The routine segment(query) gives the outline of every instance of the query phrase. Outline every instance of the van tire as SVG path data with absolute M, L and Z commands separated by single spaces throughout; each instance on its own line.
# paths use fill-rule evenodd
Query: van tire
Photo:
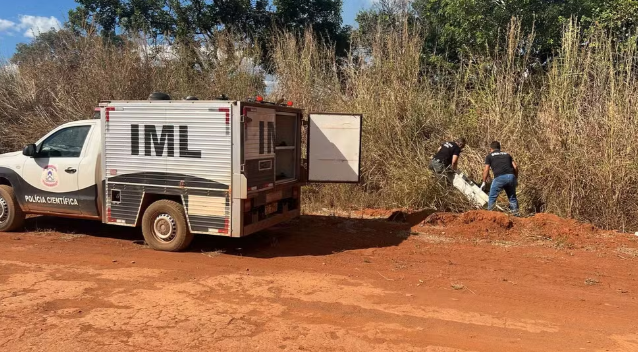
M 4 185 L 0 185 L 0 232 L 11 232 L 23 228 L 25 219 L 25 214 L 18 203 L 13 188 L 10 186 Z
M 148 245 L 155 250 L 164 251 L 176 252 L 185 250 L 189 246 L 193 239 L 194 235 L 190 232 L 183 205 L 170 200 L 160 200 L 151 204 L 144 213 L 142 220 L 142 232 L 145 240 Z

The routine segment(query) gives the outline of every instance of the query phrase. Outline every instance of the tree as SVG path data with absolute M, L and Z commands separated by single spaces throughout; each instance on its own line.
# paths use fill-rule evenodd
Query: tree
M 559 46 L 563 27 L 571 18 L 588 21 L 592 16 L 597 0 L 566 0 L 562 1 L 546 0 L 415 0 L 413 6 L 418 15 L 426 26 L 428 31 L 427 46 L 429 50 L 437 54 L 446 55 L 454 62 L 467 53 L 481 53 L 496 46 L 500 37 L 504 36 L 511 18 L 518 17 L 524 31 L 529 33 L 533 30 L 535 34 L 534 50 L 537 57 L 543 62 Z
M 636 35 L 638 23 L 638 0 L 617 0 L 615 1 L 603 2 L 596 7 L 594 13 L 594 17 L 597 23 L 602 27 L 610 31 L 617 40 L 625 40 L 630 36 Z
M 406 21 L 412 28 L 418 21 L 417 15 L 412 6 L 411 1 L 405 0 L 380 0 L 370 9 L 361 11 L 357 14 L 356 21 L 359 25 L 358 34 L 363 37 L 367 37 L 375 34 L 378 30 L 383 31 L 391 29 L 396 29 L 403 26 Z
M 270 15 L 267 10 L 268 0 L 225 0 L 221 1 L 187 0 L 77 0 L 80 6 L 69 12 L 69 22 L 73 28 L 80 29 L 88 23 L 97 26 L 103 36 L 107 37 L 116 35 L 122 32 L 142 32 L 155 38 L 161 37 L 180 38 L 196 36 L 211 37 L 214 33 L 223 28 L 251 35 L 265 28 L 270 22 Z
M 579 20 L 584 30 L 600 20 L 609 28 L 633 28 L 635 15 L 638 15 L 638 0 L 495 0 L 381 0 L 378 5 L 369 10 L 358 13 L 359 33 L 369 33 L 379 26 L 392 26 L 401 17 L 412 25 L 418 23 L 423 30 L 424 40 L 424 54 L 429 57 L 439 58 L 446 62 L 457 63 L 471 55 L 484 55 L 493 50 L 505 36 L 512 17 L 518 17 L 524 34 L 534 32 L 533 57 L 544 63 L 559 47 L 564 26 L 573 18 Z
M 335 46 L 338 56 L 342 56 L 346 54 L 349 46 L 349 40 L 351 28 L 348 26 L 342 26 L 342 18 L 341 14 L 342 6 L 342 0 L 274 0 L 274 4 L 276 8 L 275 14 L 275 23 L 278 28 L 285 29 L 299 34 L 303 34 L 305 30 L 310 28 L 323 40 Z
M 269 58 L 269 46 L 265 44 L 271 39 L 274 29 L 285 29 L 302 32 L 311 26 L 321 38 L 336 44 L 344 55 L 348 40 L 349 29 L 342 26 L 341 13 L 342 0 L 274 0 L 275 8 L 270 7 L 267 0 L 78 0 L 80 6 L 69 13 L 70 27 L 79 32 L 89 24 L 96 25 L 104 38 L 114 38 L 123 33 L 135 33 L 142 32 L 150 36 L 154 40 L 167 40 L 178 44 L 184 43 L 194 48 L 201 39 L 209 41 L 221 30 L 227 30 L 240 35 L 246 40 L 261 46 L 264 61 Z
M 17 65 L 27 64 L 30 65 L 38 64 L 45 61 L 54 61 L 63 56 L 68 56 L 69 44 L 75 41 L 76 35 L 71 31 L 63 29 L 56 31 L 48 31 L 40 34 L 30 43 L 19 43 L 16 48 L 16 52 L 11 59 L 11 62 Z
M 409 30 L 413 33 L 421 28 L 416 25 L 420 22 L 409 0 L 380 0 L 368 10 L 360 11 L 357 15 L 356 20 L 359 26 L 355 33 L 360 45 L 360 49 L 367 46 L 369 47 L 374 40 L 376 35 L 390 31 L 401 31 L 405 29 Z

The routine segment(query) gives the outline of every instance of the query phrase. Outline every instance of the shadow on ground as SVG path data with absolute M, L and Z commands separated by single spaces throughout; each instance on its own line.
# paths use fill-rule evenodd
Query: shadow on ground
M 304 256 L 322 256 L 352 250 L 397 246 L 410 236 L 410 228 L 417 219 L 423 220 L 429 213 L 395 214 L 389 221 L 382 219 L 357 219 L 309 215 L 244 238 L 230 238 L 215 236 L 197 235 L 190 248 L 189 252 L 221 252 L 231 255 L 265 258 Z M 45 232 L 84 235 L 95 237 L 110 238 L 132 242 L 144 240 L 140 229 L 106 225 L 93 221 L 60 218 L 43 216 L 27 219 L 26 230 L 30 232 Z
M 139 229 L 120 226 L 109 226 L 97 221 L 84 220 L 80 219 L 69 219 L 57 217 L 43 216 L 35 216 L 27 219 L 25 223 L 25 231 L 35 233 L 59 233 L 71 235 L 86 235 L 96 237 L 110 238 L 122 240 L 128 240 L 132 241 L 144 239 Z

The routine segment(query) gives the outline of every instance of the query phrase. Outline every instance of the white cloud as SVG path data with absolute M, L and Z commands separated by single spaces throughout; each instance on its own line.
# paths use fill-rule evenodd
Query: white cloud
M 4 19 L 0 19 L 0 33 L 5 33 L 8 35 L 13 35 L 21 31 L 26 38 L 33 38 L 40 34 L 53 30 L 59 30 L 62 26 L 61 22 L 53 16 L 49 17 L 26 15 L 21 15 L 19 18 L 19 23 Z
M 8 20 L 0 19 L 0 32 L 2 32 L 10 30 L 14 28 L 15 28 L 16 24 L 13 22 Z
M 24 36 L 29 38 L 33 38 L 38 35 L 52 30 L 59 30 L 61 27 L 61 22 L 56 18 L 52 16 L 50 17 L 46 17 L 26 15 L 20 15 L 20 23 L 15 27 L 20 30 L 24 30 Z

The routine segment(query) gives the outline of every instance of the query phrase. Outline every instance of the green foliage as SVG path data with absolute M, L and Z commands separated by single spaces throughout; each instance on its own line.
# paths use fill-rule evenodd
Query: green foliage
M 617 1 L 602 2 L 594 11 L 596 21 L 604 28 L 610 30 L 616 39 L 625 40 L 630 36 L 636 34 L 636 25 L 638 25 L 638 0 L 615 0 Z
M 76 0 L 81 5 L 76 9 L 70 11 L 69 22 L 73 28 L 81 28 L 89 23 L 98 27 L 103 36 L 113 36 L 122 31 L 140 32 L 157 37 L 164 36 L 179 38 L 186 38 L 198 35 L 210 37 L 221 27 L 237 30 L 246 33 L 251 33 L 264 26 L 266 22 L 260 17 L 266 9 L 267 1 L 259 0 L 253 3 L 249 0 L 233 0 L 210 2 L 203 0 L 147 0 L 143 1 L 129 0 Z
M 278 27 L 294 33 L 301 34 L 307 29 L 310 29 L 321 38 L 332 44 L 336 48 L 337 56 L 344 56 L 348 48 L 350 32 L 350 26 L 342 26 L 342 19 L 341 14 L 342 4 L 342 0 L 274 0 L 274 4 L 276 8 L 275 15 L 276 23 Z
M 205 41 L 214 37 L 217 32 L 224 30 L 240 35 L 242 39 L 260 46 L 263 60 L 267 67 L 270 60 L 270 48 L 267 43 L 274 30 L 284 29 L 302 34 L 306 28 L 311 28 L 321 38 L 334 44 L 340 53 L 345 55 L 349 38 L 349 27 L 343 27 L 341 16 L 342 0 L 278 0 L 274 2 L 275 8 L 269 7 L 269 0 L 225 0 L 221 1 L 197 0 L 77 0 L 80 5 L 77 9 L 70 11 L 68 26 L 78 33 L 83 33 L 87 27 L 96 26 L 103 37 L 113 39 L 124 33 L 143 33 L 155 40 L 165 40 L 179 44 L 188 44 Z
M 274 0 L 274 4 L 276 8 L 275 12 L 278 23 L 283 27 L 292 32 L 303 32 L 307 27 L 312 27 L 313 31 L 322 35 L 333 36 L 341 31 L 341 27 L 342 21 L 341 16 L 342 0 L 309 0 L 305 1 L 291 0 Z
M 429 52 L 446 56 L 455 61 L 464 56 L 483 54 L 499 45 L 499 39 L 503 40 L 512 17 L 520 18 L 523 33 L 535 33 L 533 49 L 536 57 L 543 62 L 559 47 L 563 28 L 571 18 L 588 21 L 598 0 L 569 0 L 561 1 L 539 0 L 415 0 L 413 5 L 419 17 L 428 28 L 428 36 L 426 40 L 426 46 Z
M 505 42 L 509 23 L 514 16 L 519 20 L 523 34 L 534 34 L 528 55 L 543 64 L 560 49 L 563 30 L 571 19 L 578 20 L 584 33 L 598 27 L 609 30 L 615 40 L 626 40 L 635 33 L 638 22 L 638 0 L 566 0 L 562 1 L 544 0 L 416 0 L 412 1 L 396 0 L 382 0 L 370 10 L 360 12 L 357 18 L 360 36 L 369 38 L 376 34 L 372 31 L 381 28 L 390 29 L 407 19 L 409 27 L 413 27 L 418 23 L 423 29 L 423 54 L 429 58 L 430 62 L 439 64 L 452 63 L 459 63 L 466 59 L 489 56 Z

